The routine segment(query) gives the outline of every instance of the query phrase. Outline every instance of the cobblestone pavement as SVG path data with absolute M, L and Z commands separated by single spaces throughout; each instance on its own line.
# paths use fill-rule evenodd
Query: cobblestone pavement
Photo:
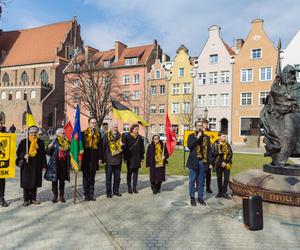
M 106 198 L 104 186 L 105 181 L 103 174 L 98 173 L 96 184 L 96 202 L 83 202 L 81 180 L 81 175 L 78 179 L 78 195 L 79 201 L 76 205 L 72 204 L 72 193 L 70 184 L 66 185 L 67 203 L 52 204 L 51 184 L 45 181 L 42 188 L 38 190 L 38 197 L 43 204 L 36 206 L 32 205 L 26 208 L 22 208 L 22 195 L 18 178 L 7 181 L 7 188 L 6 197 L 11 204 L 9 208 L 0 208 L 0 248 L 31 249 L 300 249 L 300 221 L 264 214 L 264 229 L 260 231 L 248 231 L 236 218 L 241 205 L 229 200 L 213 198 L 216 191 L 216 179 L 213 179 L 213 188 L 214 194 L 205 196 L 208 206 L 204 207 L 200 206 L 194 207 L 189 206 L 189 200 L 187 194 L 188 177 L 170 177 L 162 186 L 162 192 L 154 196 L 150 190 L 148 176 L 139 176 L 139 194 L 126 194 L 125 176 L 122 176 L 121 192 L 123 196 L 110 199 Z M 177 201 L 180 206 L 171 205 Z

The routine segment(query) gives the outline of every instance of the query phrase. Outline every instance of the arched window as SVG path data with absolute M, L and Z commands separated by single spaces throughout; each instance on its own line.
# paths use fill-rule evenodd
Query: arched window
M 27 82 L 28 84 L 29 79 L 27 73 L 24 71 L 21 76 L 21 85 L 26 85 Z
M 158 79 L 162 78 L 161 77 L 161 73 L 160 70 L 156 70 L 155 74 L 155 78 Z
M 8 100 L 12 100 L 13 96 L 13 92 L 11 91 L 10 91 L 8 96 Z
M 16 99 L 20 99 L 21 97 L 21 91 L 17 90 L 19 91 L 16 91 L 16 96 L 15 94 L 16 98 Z
M 24 112 L 22 116 L 22 125 L 25 126 L 26 126 L 26 112 Z
M 23 100 L 27 100 L 27 91 L 26 90 L 24 91 Z
M 31 99 L 35 99 L 36 97 L 36 91 L 34 90 L 33 89 L 30 93 L 30 97 Z
M 41 84 L 48 84 L 48 75 L 46 71 L 44 70 L 42 70 L 40 74 L 40 78 Z
M 1 99 L 4 100 L 7 98 L 7 95 L 5 91 L 4 90 L 1 94 Z
M 3 76 L 2 80 L 4 85 L 4 86 L 8 86 L 9 84 L 10 78 L 9 80 L 9 76 L 6 72 Z
M 5 116 L 4 112 L 0 112 L 0 123 L 5 124 Z

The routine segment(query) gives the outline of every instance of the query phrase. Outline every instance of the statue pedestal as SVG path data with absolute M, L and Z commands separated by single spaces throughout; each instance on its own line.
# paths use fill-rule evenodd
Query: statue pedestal
M 295 176 L 300 176 L 300 165 L 295 164 L 289 165 L 287 165 L 283 167 L 277 167 L 273 165 L 269 164 L 265 164 L 263 167 L 263 171 L 269 173 L 282 175 Z
M 295 176 L 275 174 L 266 172 L 260 169 L 254 169 L 238 174 L 231 179 L 229 185 L 232 190 L 234 195 L 241 196 L 260 195 L 265 202 L 273 204 L 275 208 L 273 213 L 277 213 L 276 210 L 280 209 L 280 205 L 283 205 L 285 211 L 289 214 L 286 208 L 287 206 L 293 215 L 300 217 L 300 176 Z M 295 213 L 291 211 L 295 211 Z

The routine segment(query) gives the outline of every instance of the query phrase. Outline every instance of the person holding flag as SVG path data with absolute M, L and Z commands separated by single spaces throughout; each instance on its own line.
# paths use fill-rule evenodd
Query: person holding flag
M 3 207 L 7 207 L 10 205 L 5 201 L 4 197 L 5 191 L 5 178 L 0 178 L 0 205 Z M 6 127 L 2 124 L 4 123 L 0 122 L 0 133 L 6 133 Z

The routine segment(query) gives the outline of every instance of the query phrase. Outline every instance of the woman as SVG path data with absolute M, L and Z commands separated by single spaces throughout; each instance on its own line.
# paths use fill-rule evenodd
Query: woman
M 141 163 L 144 159 L 145 148 L 144 145 L 144 141 L 141 135 L 139 135 L 139 125 L 137 124 L 133 124 L 130 128 L 130 134 L 124 136 L 123 141 L 124 139 L 124 159 L 127 164 L 127 179 L 128 193 L 132 194 L 134 191 L 134 193 L 138 193 L 137 189 L 138 171 L 141 166 Z M 133 182 L 131 181 L 133 178 Z
M 150 168 L 150 176 L 151 188 L 154 194 L 160 193 L 161 185 L 164 180 L 165 182 L 165 173 L 167 161 L 167 159 L 169 156 L 168 152 L 165 146 L 161 140 L 160 139 L 159 135 L 155 135 L 152 137 L 152 141 L 151 143 L 148 147 L 146 157 L 146 167 Z
M 46 155 L 43 141 L 38 138 L 38 127 L 33 126 L 29 128 L 28 143 L 27 139 L 23 139 L 19 144 L 17 151 L 17 164 L 21 169 L 21 188 L 23 188 L 24 197 L 24 201 L 23 206 L 29 206 L 31 203 L 37 205 L 41 203 L 36 199 L 37 192 L 37 188 L 42 186 L 42 172 L 44 167 L 45 169 L 47 165 L 46 160 Z
M 65 180 L 70 181 L 70 164 L 69 147 L 69 143 L 67 139 L 63 128 L 56 129 L 56 134 L 57 138 L 50 144 L 48 146 L 47 150 L 47 154 L 51 156 L 49 161 L 47 170 L 45 174 L 45 179 L 52 182 L 52 191 L 54 196 L 52 202 L 54 203 L 58 202 L 58 183 L 59 185 L 59 189 L 60 193 L 59 197 L 59 201 L 65 203 L 64 192 Z

